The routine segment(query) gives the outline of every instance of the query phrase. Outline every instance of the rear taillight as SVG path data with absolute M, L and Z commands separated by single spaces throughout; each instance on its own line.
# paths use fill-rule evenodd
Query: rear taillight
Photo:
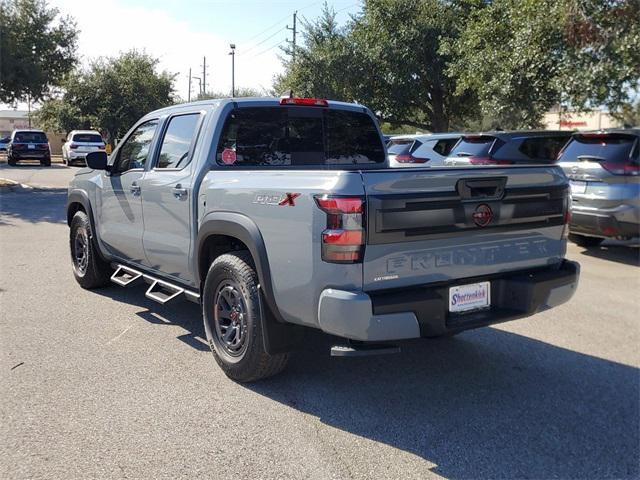
M 562 234 L 563 239 L 567 239 L 569 234 L 569 225 L 571 221 L 572 215 L 572 199 L 571 194 L 572 193 L 568 192 L 565 198 L 564 222 L 564 226 Z
M 98 149 L 103 150 L 105 149 L 105 145 L 103 143 L 102 145 L 98 145 Z
M 625 163 L 615 162 L 601 162 L 600 165 L 609 172 L 615 175 L 634 176 L 640 175 L 640 164 Z
M 410 154 L 399 154 L 395 156 L 395 161 L 399 163 L 409 163 L 420 164 L 428 162 L 430 160 L 427 158 L 417 158 Z
M 13 144 L 12 147 L 12 149 L 16 150 L 20 150 L 25 148 L 25 145 L 21 144 Z
M 49 147 L 48 143 L 41 143 L 43 144 L 39 144 L 36 146 L 40 149 L 48 149 Z
M 322 260 L 331 263 L 359 263 L 363 261 L 365 240 L 364 219 L 364 199 L 359 196 L 341 196 L 317 195 L 315 200 L 319 208 L 327 214 L 327 228 L 321 233 L 322 251 Z
M 280 99 L 280 105 L 292 105 L 311 106 L 315 106 L 328 107 L 328 103 L 326 99 L 308 98 L 303 98 L 285 97 Z
M 76 149 L 80 146 L 76 144 L 74 144 L 72 143 L 69 148 L 72 149 Z
M 480 157 L 471 156 L 468 161 L 473 165 L 509 165 L 514 163 L 510 160 L 497 160 L 490 157 Z

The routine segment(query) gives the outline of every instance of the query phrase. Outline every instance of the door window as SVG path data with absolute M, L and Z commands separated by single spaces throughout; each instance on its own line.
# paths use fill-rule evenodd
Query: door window
M 158 122 L 157 120 L 150 120 L 137 127 L 120 148 L 116 162 L 114 166 L 114 173 L 121 173 L 131 169 L 144 168 L 146 162 L 148 157 L 150 147 Z
M 200 114 L 189 114 L 172 117 L 170 120 L 168 126 L 165 132 L 156 168 L 161 169 L 181 169 L 187 166 L 191 160 L 190 154 L 192 142 L 194 138 L 200 117 Z

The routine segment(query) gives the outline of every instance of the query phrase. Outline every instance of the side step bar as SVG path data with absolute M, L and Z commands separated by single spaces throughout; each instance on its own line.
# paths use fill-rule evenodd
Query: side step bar
M 160 280 L 155 280 L 148 289 L 145 294 L 146 297 L 159 303 L 164 304 L 174 299 L 184 293 L 184 289 Z
M 124 287 L 132 285 L 140 279 L 142 279 L 151 285 L 145 292 L 146 297 L 161 304 L 165 304 L 172 300 L 183 297 L 192 302 L 200 303 L 200 295 L 194 292 L 129 267 L 121 264 L 114 264 L 115 271 L 110 280 L 119 285 Z
M 143 276 L 142 272 L 133 269 L 119 264 L 117 268 L 111 277 L 111 281 L 121 286 L 128 286 L 132 284 Z

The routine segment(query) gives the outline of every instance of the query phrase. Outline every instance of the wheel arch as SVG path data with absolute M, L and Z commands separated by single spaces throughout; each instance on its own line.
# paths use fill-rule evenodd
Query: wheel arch
M 212 212 L 205 216 L 199 228 L 196 244 L 195 269 L 195 278 L 202 289 L 210 263 L 215 259 L 210 257 L 211 240 L 225 237 L 235 242 L 241 247 L 246 247 L 253 259 L 260 284 L 265 299 L 269 308 L 278 321 L 283 321 L 275 299 L 268 258 L 264 240 L 257 225 L 247 216 L 232 212 Z

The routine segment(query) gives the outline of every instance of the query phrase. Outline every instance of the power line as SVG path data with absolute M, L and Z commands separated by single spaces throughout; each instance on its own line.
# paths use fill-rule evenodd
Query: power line
M 268 48 L 254 55 L 249 58 L 254 58 L 259 56 L 281 45 L 286 42 L 287 39 L 282 39 L 282 40 Z
M 286 29 L 286 27 L 283 27 L 271 35 L 265 38 L 265 39 L 251 47 L 247 50 L 243 52 L 240 52 L 244 55 L 245 55 L 255 49 L 259 46 L 263 44 L 267 41 L 269 40 L 279 33 Z
M 288 14 L 277 21 L 273 24 L 243 42 L 246 44 L 259 37 L 263 34 L 269 31 L 273 28 L 287 20 L 291 16 Z M 305 6 L 297 9 L 299 11 L 312 7 L 321 3 L 321 1 L 316 1 Z

